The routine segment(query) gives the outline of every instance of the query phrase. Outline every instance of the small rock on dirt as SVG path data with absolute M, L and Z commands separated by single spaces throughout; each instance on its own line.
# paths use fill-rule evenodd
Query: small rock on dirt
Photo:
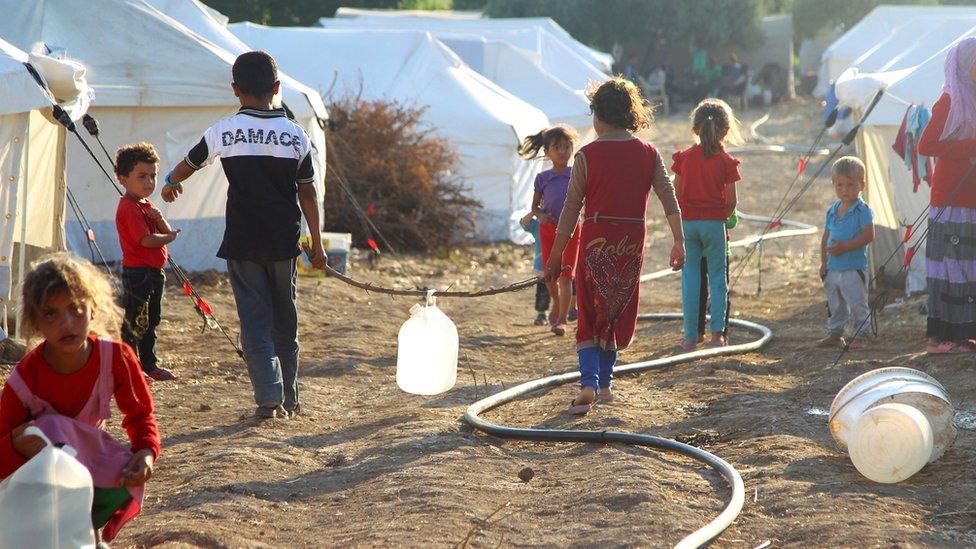
M 525 467 L 519 471 L 518 476 L 523 482 L 527 483 L 534 478 L 535 473 L 533 469 L 529 467 Z

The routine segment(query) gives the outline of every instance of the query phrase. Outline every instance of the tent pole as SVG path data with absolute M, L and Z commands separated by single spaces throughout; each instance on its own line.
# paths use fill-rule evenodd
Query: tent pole
M 27 193 L 30 174 L 30 126 L 31 122 L 29 118 L 25 141 L 23 159 L 24 171 L 21 175 L 22 184 L 19 186 L 21 207 L 20 219 L 21 225 L 21 242 L 20 242 L 18 286 L 22 285 L 26 268 L 26 246 L 27 224 Z M 16 329 L 15 338 L 22 339 L 22 330 L 21 321 L 16 322 Z M 23 306 L 20 302 L 22 298 L 22 292 L 15 291 L 19 304 L 18 311 Z

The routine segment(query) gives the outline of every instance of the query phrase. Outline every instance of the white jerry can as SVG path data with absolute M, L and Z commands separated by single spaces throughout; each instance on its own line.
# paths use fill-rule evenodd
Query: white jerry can
M 416 304 L 410 310 L 411 317 L 399 329 L 396 380 L 400 389 L 409 393 L 421 395 L 435 395 L 451 389 L 456 381 L 459 339 L 456 327 L 449 317 L 437 307 L 433 291 L 428 291 L 426 302 Z
M 95 548 L 95 542 L 91 516 L 93 493 L 92 477 L 87 469 L 74 458 L 74 450 L 68 446 L 63 449 L 55 448 L 37 427 L 29 427 L 24 433 L 45 439 L 47 446 L 0 484 L 0 549 L 27 547 L 39 549 L 80 548 Z

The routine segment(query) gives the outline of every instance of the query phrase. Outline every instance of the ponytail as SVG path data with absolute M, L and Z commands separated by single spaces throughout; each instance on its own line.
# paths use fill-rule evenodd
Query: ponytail
M 735 144 L 741 144 L 742 140 L 739 128 L 739 122 L 727 103 L 719 99 L 704 99 L 693 111 L 691 117 L 692 125 L 698 136 L 699 141 L 706 156 L 712 156 L 721 150 L 724 142 Z
M 702 123 L 698 134 L 700 142 L 706 156 L 711 156 L 720 151 L 722 145 L 714 115 L 708 114 Z
M 545 139 L 548 129 L 543 129 L 543 130 L 535 134 L 527 136 L 522 142 L 519 151 L 519 155 L 526 159 L 532 159 L 538 157 L 540 151 L 542 151 L 546 145 L 546 139 Z

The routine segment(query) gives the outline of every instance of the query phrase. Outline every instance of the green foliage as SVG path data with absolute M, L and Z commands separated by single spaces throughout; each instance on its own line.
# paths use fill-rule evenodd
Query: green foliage
M 576 38 L 607 51 L 616 43 L 655 40 L 663 40 L 673 43 L 689 43 L 705 48 L 718 48 L 732 46 L 747 48 L 761 43 L 759 22 L 767 3 L 777 4 L 785 0 L 704 0 L 684 1 L 662 0 L 488 0 L 484 10 L 492 17 L 515 17 L 548 16 L 553 18 Z
M 205 4 L 219 11 L 230 18 L 231 22 L 246 21 L 275 26 L 312 26 L 322 17 L 331 17 L 340 6 L 379 9 L 413 9 L 436 10 L 452 9 L 455 4 L 452 0 L 203 0 Z M 471 0 L 462 0 L 458 3 L 472 4 Z
M 849 28 L 855 24 L 878 5 L 885 4 L 939 5 L 939 0 L 793 0 L 793 10 L 794 30 L 797 39 L 812 38 L 823 28 L 838 25 Z

